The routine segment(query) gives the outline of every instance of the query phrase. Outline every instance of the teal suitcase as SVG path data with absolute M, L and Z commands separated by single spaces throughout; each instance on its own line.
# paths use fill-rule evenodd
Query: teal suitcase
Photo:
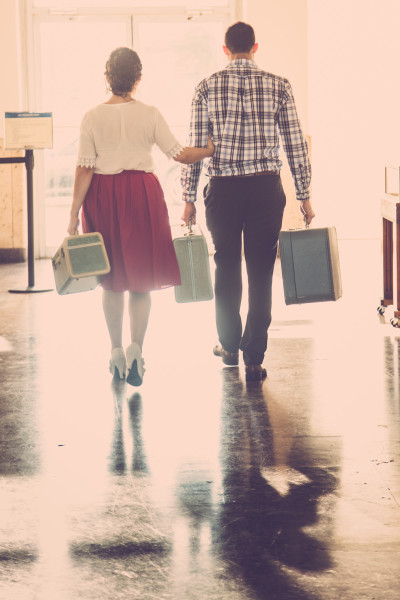
M 197 226 L 193 231 L 192 226 L 187 227 L 183 226 L 172 226 L 173 242 L 181 276 L 181 285 L 175 287 L 175 298 L 178 303 L 205 301 L 213 299 L 213 290 L 210 271 L 209 256 L 207 243 L 205 238 Z
M 69 294 L 92 290 L 99 284 L 104 276 L 110 272 L 110 266 L 103 239 L 99 232 L 85 234 L 66 237 L 52 259 L 52 264 L 57 292 L 61 295 Z
M 337 237 L 335 227 L 281 231 L 279 238 L 279 246 L 285 302 L 287 305 L 327 301 L 337 301 L 342 295 L 342 288 Z

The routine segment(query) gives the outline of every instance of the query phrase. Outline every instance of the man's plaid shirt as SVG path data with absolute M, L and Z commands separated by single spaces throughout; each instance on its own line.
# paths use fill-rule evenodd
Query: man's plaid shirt
M 230 61 L 226 68 L 203 80 L 197 87 L 193 98 L 189 141 L 189 145 L 203 147 L 207 145 L 207 135 L 211 135 L 215 148 L 215 155 L 208 161 L 207 176 L 235 176 L 267 171 L 280 171 L 282 163 L 279 157 L 279 134 L 294 179 L 297 199 L 301 201 L 309 199 L 309 189 L 311 177 L 311 167 L 308 155 L 308 149 L 297 114 L 291 87 L 288 80 L 260 70 L 252 60 L 240 58 Z M 183 166 L 181 179 L 184 200 L 194 202 L 202 166 L 201 162 Z

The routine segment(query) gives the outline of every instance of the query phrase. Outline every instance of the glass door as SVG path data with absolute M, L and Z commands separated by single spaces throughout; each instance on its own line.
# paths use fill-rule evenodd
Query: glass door
M 133 35 L 143 62 L 143 74 L 140 90 L 141 99 L 146 103 L 156 105 L 160 110 L 178 139 L 183 145 L 187 144 L 191 109 L 191 102 L 195 87 L 203 78 L 226 65 L 226 58 L 222 50 L 223 39 L 226 26 L 226 19 L 214 17 L 205 16 L 192 19 L 176 17 L 162 20 L 142 19 L 134 21 Z M 168 160 L 156 149 L 157 165 L 157 174 L 161 182 L 169 209 L 171 223 L 180 223 L 182 206 L 179 163 Z M 203 178 L 199 186 L 200 191 L 205 182 Z M 203 205 L 199 203 L 198 209 Z
M 37 83 L 35 111 L 41 109 L 54 113 L 54 149 L 45 151 L 36 157 L 35 173 L 38 184 L 37 197 L 42 199 L 39 203 L 39 256 L 52 256 L 66 234 L 71 201 L 79 134 L 79 125 L 83 115 L 87 110 L 106 99 L 106 85 L 103 73 L 108 55 L 114 48 L 124 45 L 134 47 L 140 55 L 143 65 L 143 76 L 138 91 L 139 99 L 160 109 L 172 129 L 182 144 L 187 143 L 191 101 L 195 86 L 202 78 L 225 65 L 226 58 L 222 51 L 223 36 L 227 25 L 228 13 L 191 16 L 186 13 L 170 15 L 123 15 L 115 17 L 36 15 L 34 29 Z M 156 150 L 156 171 L 164 190 L 170 213 L 171 223 L 179 223 L 182 210 L 179 164 L 168 160 Z
M 104 75 L 105 63 L 110 52 L 118 46 L 131 44 L 131 21 L 130 17 L 110 19 L 47 17 L 39 17 L 35 27 L 36 41 L 37 73 L 40 73 L 40 85 L 37 91 L 37 104 L 53 112 L 54 132 L 54 148 L 43 152 L 38 158 L 35 168 L 38 174 L 38 197 L 44 199 L 39 206 L 39 235 L 41 256 L 52 256 L 66 235 L 71 201 L 79 135 L 79 125 L 84 113 L 95 105 L 105 101 L 106 97 L 106 85 Z

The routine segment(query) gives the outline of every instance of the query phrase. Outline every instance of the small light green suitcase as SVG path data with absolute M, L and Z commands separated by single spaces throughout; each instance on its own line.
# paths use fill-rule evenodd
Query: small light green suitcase
M 193 231 L 192 226 L 186 227 L 182 225 L 173 227 L 172 226 L 173 242 L 181 276 L 181 285 L 175 287 L 175 298 L 178 303 L 205 301 L 213 300 L 213 291 L 210 270 L 209 257 L 207 243 L 204 236 L 198 227 Z M 182 235 L 182 228 L 186 228 L 186 232 Z
M 110 266 L 103 239 L 99 232 L 85 234 L 72 236 L 65 238 L 63 242 L 52 259 L 52 263 L 57 292 L 61 295 L 69 294 L 92 290 L 97 287 L 104 275 L 110 272 Z

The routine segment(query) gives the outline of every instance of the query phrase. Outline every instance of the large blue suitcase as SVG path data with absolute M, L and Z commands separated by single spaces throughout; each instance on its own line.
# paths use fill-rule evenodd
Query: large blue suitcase
M 337 301 L 342 295 L 342 289 L 337 236 L 335 227 L 281 231 L 279 238 L 279 246 L 285 301 L 286 305 L 326 301 Z

